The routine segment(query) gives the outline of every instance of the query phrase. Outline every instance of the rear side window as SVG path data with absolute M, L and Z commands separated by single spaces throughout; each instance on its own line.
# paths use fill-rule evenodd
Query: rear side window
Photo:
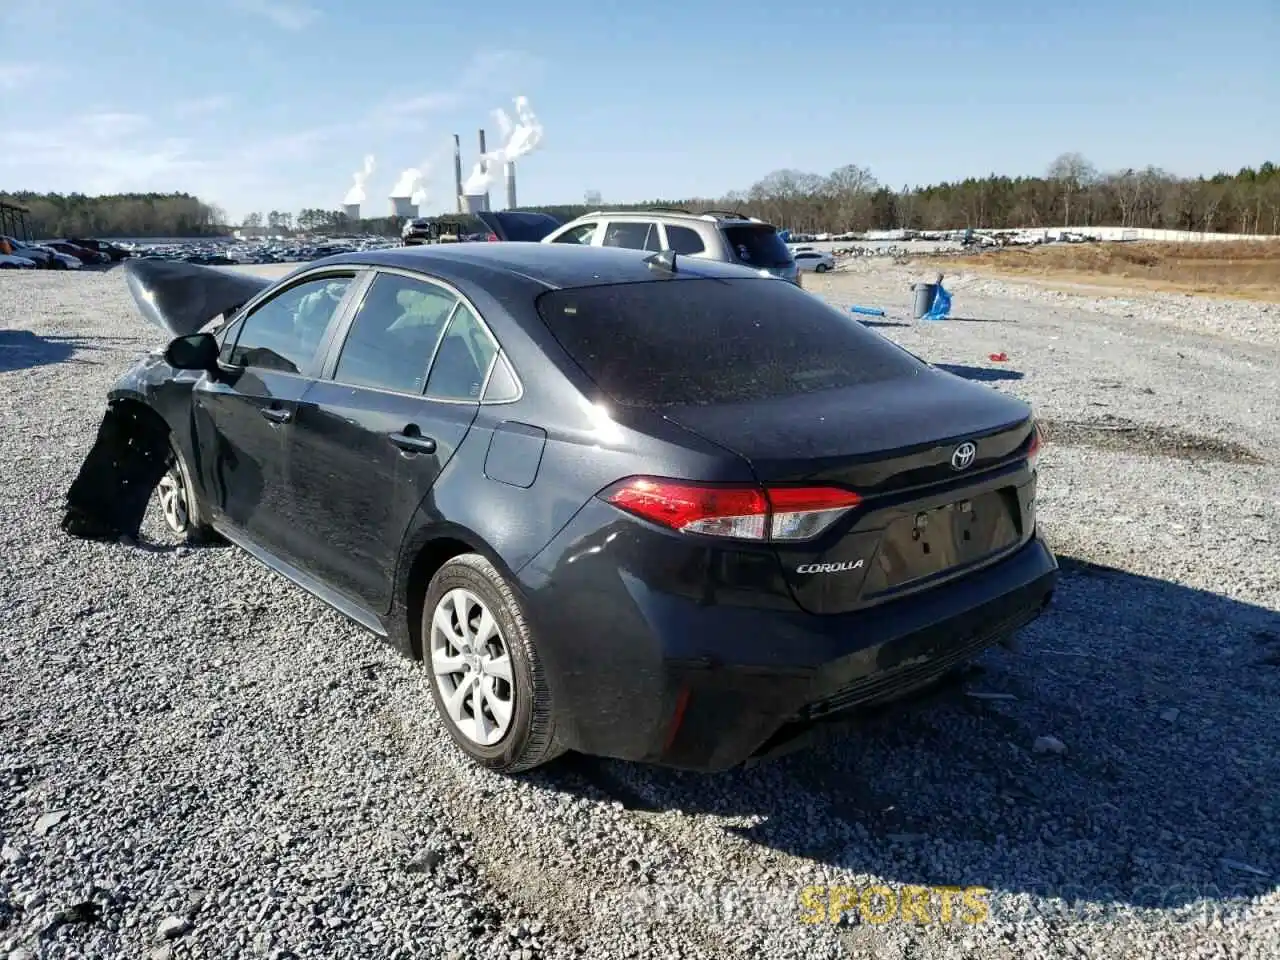
M 538 298 L 537 305 L 542 318 L 565 350 L 605 392 L 621 405 L 652 408 L 674 405 L 731 403 L 783 397 L 912 375 L 923 365 L 875 333 L 792 284 L 770 279 L 718 280 L 692 279 L 633 283 L 551 291 Z
M 608 223 L 602 246 L 641 250 L 660 251 L 661 245 L 658 224 L 649 222 L 622 221 Z
M 763 268 L 788 266 L 794 262 L 789 249 L 774 227 L 764 224 L 754 224 L 749 226 L 730 226 L 724 228 L 725 237 L 739 262 L 754 267 Z
M 677 254 L 692 255 L 704 252 L 705 246 L 698 232 L 687 227 L 675 226 L 668 224 L 665 229 L 669 248 Z
M 449 324 L 447 331 L 433 362 L 426 389 L 427 397 L 437 399 L 479 401 L 488 370 L 497 353 L 497 346 L 479 320 L 465 304 L 460 304 Z
M 433 352 L 457 302 L 457 297 L 443 288 L 397 275 L 380 274 L 373 282 L 352 322 L 342 348 L 333 378 L 341 383 L 421 395 Z

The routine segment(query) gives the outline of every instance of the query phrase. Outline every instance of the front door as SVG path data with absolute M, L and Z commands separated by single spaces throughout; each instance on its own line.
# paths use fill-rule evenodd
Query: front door
M 475 314 L 448 288 L 388 271 L 375 278 L 343 337 L 334 341 L 325 377 L 312 385 L 302 399 L 290 438 L 289 467 L 295 519 L 307 540 L 304 570 L 373 613 L 389 611 L 401 542 L 414 514 L 466 435 L 478 409 L 481 388 L 495 349 L 477 346 Z
M 196 444 L 194 469 L 199 472 L 215 522 L 232 527 L 271 552 L 288 559 L 291 500 L 287 489 L 286 438 L 296 416 L 298 403 L 317 373 L 317 359 L 330 321 L 336 315 L 353 280 L 351 272 L 301 281 L 251 309 L 225 342 L 218 376 L 204 375 L 193 389 Z

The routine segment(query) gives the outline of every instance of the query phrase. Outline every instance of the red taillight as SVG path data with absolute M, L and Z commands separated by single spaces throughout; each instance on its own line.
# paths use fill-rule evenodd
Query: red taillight
M 1038 458 L 1043 443 L 1042 434 L 1039 424 L 1034 424 L 1032 433 L 1026 456 L 1029 468 L 1033 471 L 1036 471 L 1038 467 Z
M 499 240 L 498 236 L 493 233 L 489 233 L 486 237 L 486 242 L 498 242 Z
M 637 477 L 621 481 L 602 493 L 602 498 L 620 508 L 652 522 L 681 532 L 748 540 L 803 540 L 815 537 L 862 500 L 856 493 L 830 487 L 764 488 L 747 485 L 705 484 L 657 478 Z

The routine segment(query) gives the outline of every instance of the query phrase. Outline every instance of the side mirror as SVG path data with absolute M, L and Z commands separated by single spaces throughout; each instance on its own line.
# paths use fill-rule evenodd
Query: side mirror
M 176 338 L 167 347 L 164 354 L 164 359 L 171 367 L 180 370 L 214 371 L 218 369 L 217 364 L 220 349 L 216 339 L 211 333 L 199 333 Z

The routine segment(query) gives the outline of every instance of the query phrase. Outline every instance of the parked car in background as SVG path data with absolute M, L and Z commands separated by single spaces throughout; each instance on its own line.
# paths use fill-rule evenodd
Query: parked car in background
M 59 251 L 51 246 L 42 243 L 29 245 L 23 249 L 28 251 L 32 250 L 48 254 L 51 259 L 47 266 L 52 269 L 77 270 L 83 268 L 83 262 L 78 258 Z
M 72 237 L 67 239 L 71 243 L 104 254 L 114 263 L 132 257 L 131 252 L 111 242 L 94 239 Z
M 795 250 L 793 255 L 798 269 L 802 271 L 811 271 L 819 273 L 824 273 L 835 268 L 835 259 L 833 255 L 827 252 L 808 249 Z
M 504 773 L 532 768 L 568 751 L 713 771 L 769 754 L 825 718 L 918 691 L 1038 617 L 1054 592 L 1058 568 L 1035 523 L 1040 432 L 1025 402 L 929 365 L 822 301 L 755 269 L 679 254 L 513 242 L 448 244 L 350 252 L 309 264 L 276 281 L 191 264 L 136 259 L 123 267 L 140 312 L 174 338 L 112 386 L 100 432 L 68 494 L 63 530 L 84 538 L 136 537 L 156 485 L 167 523 L 194 539 L 221 536 L 408 655 L 425 660 L 436 717 L 464 754 Z
M 754 269 L 760 274 L 799 283 L 799 272 L 794 257 L 774 225 L 736 213 L 715 211 L 698 214 L 676 209 L 655 208 L 645 211 L 597 211 L 575 219 L 544 236 L 540 242 L 654 251 L 673 250 L 677 255 L 736 264 Z
M 99 265 L 111 262 L 109 256 L 87 248 L 77 245 L 65 240 L 49 240 L 43 241 L 42 245 L 55 251 L 79 260 L 85 264 Z
M 7 248 L 12 251 L 11 255 L 27 259 L 35 262 L 37 267 L 44 269 L 55 268 L 61 265 L 55 262 L 56 252 L 51 250 L 43 249 L 37 245 L 8 236 L 0 236 L 0 240 L 5 242 L 0 246 L 0 250 Z
M 37 265 L 34 261 L 20 256 L 4 254 L 0 254 L 0 269 L 36 269 Z

